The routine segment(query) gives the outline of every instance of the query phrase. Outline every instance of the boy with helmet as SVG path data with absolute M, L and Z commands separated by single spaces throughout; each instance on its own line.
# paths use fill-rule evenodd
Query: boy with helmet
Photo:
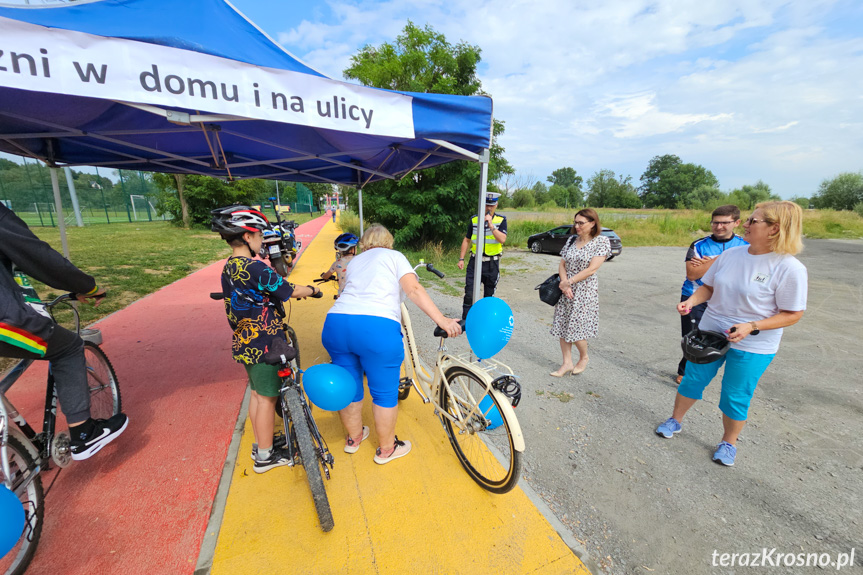
M 232 357 L 246 368 L 252 390 L 249 412 L 256 443 L 254 471 L 259 474 L 290 462 L 283 448 L 274 447 L 275 405 L 281 385 L 277 367 L 263 362 L 262 357 L 272 346 L 286 341 L 281 317 L 276 313 L 278 303 L 289 298 L 302 298 L 316 295 L 320 291 L 311 286 L 298 286 L 286 281 L 270 267 L 254 258 L 260 252 L 264 230 L 271 229 L 268 220 L 260 211 L 239 204 L 211 211 L 212 230 L 219 233 L 233 249 L 232 254 L 225 263 L 221 278 L 227 317 L 233 333 Z
M 337 274 L 339 285 L 339 296 L 346 285 L 346 269 L 348 264 L 356 254 L 356 247 L 359 240 L 356 235 L 349 233 L 343 233 L 336 238 L 334 242 L 334 246 L 336 250 L 336 259 L 327 272 L 321 273 L 321 279 L 328 280 Z

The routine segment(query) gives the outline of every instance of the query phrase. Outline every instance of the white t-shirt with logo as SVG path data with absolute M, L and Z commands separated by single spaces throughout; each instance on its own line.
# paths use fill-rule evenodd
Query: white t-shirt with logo
M 401 304 L 406 296 L 398 281 L 407 274 L 416 274 L 406 257 L 398 251 L 385 248 L 372 248 L 352 258 L 347 267 L 345 287 L 329 313 L 356 315 L 367 315 L 388 318 L 401 322 Z
M 801 311 L 806 310 L 808 282 L 807 269 L 794 256 L 773 253 L 750 255 L 746 245 L 725 250 L 716 260 L 702 278 L 702 282 L 714 289 L 706 311 L 699 325 L 700 329 L 715 331 L 723 333 L 735 324 L 762 320 L 775 315 L 780 311 Z M 749 335 L 740 342 L 731 344 L 732 349 L 762 354 L 772 354 L 777 353 L 783 329 L 763 330 L 757 335 Z

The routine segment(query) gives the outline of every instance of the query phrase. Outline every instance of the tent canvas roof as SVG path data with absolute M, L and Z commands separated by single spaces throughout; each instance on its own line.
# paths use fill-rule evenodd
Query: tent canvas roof
M 260 178 L 359 185 L 385 178 L 399 178 L 408 173 L 458 159 L 476 160 L 490 144 L 492 113 L 491 98 L 409 93 L 373 89 L 329 79 L 292 56 L 224 0 L 100 0 L 49 6 L 0 6 L 0 151 L 41 159 L 50 165 L 92 165 L 135 170 L 198 174 L 237 179 Z M 302 114 L 280 112 L 275 94 L 281 94 L 280 107 L 297 103 L 289 95 L 301 93 Z M 202 97 L 212 79 L 213 98 Z M 199 93 L 190 95 L 194 78 Z M 102 71 L 103 82 L 90 81 Z

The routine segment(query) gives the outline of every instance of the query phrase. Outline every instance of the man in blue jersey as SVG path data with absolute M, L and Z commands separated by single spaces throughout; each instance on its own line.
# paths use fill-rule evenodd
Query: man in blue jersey
M 685 262 L 686 270 L 686 278 L 682 287 L 681 301 L 688 299 L 702 284 L 701 279 L 718 256 L 728 248 L 749 244 L 743 239 L 734 233 L 736 227 L 740 225 L 740 211 L 737 205 L 724 205 L 718 207 L 712 212 L 711 221 L 711 228 L 712 234 L 696 241 L 691 244 L 687 253 Z M 681 317 L 682 336 L 684 336 L 697 326 L 707 307 L 706 302 L 692 308 L 690 314 Z M 678 385 L 681 381 L 685 372 L 686 361 L 684 357 L 679 363 L 675 380 Z

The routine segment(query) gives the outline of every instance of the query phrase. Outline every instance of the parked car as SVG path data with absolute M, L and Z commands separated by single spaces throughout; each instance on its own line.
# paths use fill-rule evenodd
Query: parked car
M 567 225 L 557 227 L 545 232 L 533 235 L 528 238 L 527 245 L 533 253 L 550 253 L 559 254 L 565 244 L 572 234 L 570 234 L 571 227 Z M 610 228 L 602 227 L 601 234 L 609 238 L 612 254 L 607 258 L 607 262 L 611 260 L 622 252 L 622 242 L 620 237 Z

